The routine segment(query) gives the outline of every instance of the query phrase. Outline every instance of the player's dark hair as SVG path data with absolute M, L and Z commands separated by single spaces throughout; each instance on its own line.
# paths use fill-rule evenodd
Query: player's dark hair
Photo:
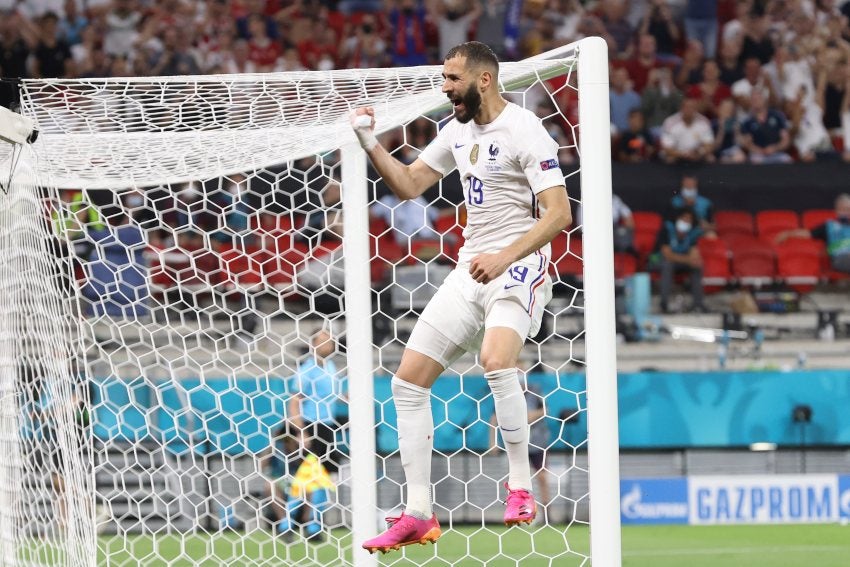
M 493 73 L 494 79 L 498 77 L 499 65 L 498 57 L 488 45 L 477 41 L 471 41 L 456 46 L 449 50 L 445 57 L 445 61 L 460 56 L 466 57 L 466 66 L 469 68 L 483 66 L 488 67 Z

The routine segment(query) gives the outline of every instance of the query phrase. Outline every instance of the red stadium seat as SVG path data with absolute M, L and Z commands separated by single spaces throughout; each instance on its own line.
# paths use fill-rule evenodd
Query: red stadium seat
M 710 292 L 714 292 L 719 291 L 725 287 L 730 280 L 732 276 L 729 259 L 729 252 L 724 241 L 720 239 L 703 238 L 699 240 L 698 245 L 703 262 L 703 286 L 705 291 Z
M 719 234 L 719 239 L 723 241 L 727 249 L 731 253 L 738 249 L 749 246 L 762 244 L 762 241 L 752 234 L 746 234 L 733 232 L 731 233 Z
M 781 244 L 776 246 L 778 275 L 793 289 L 801 293 L 806 293 L 812 290 L 822 277 L 823 272 L 822 255 L 824 251 L 823 243 L 819 240 L 794 238 L 786 240 Z
M 753 216 L 750 212 L 741 210 L 726 210 L 722 211 L 717 211 L 714 216 L 714 221 L 718 235 L 742 234 L 751 235 L 755 235 L 755 225 Z
M 661 214 L 651 211 L 634 211 L 632 216 L 634 221 L 636 233 L 644 231 L 656 233 L 657 234 L 663 223 L 663 218 Z
M 816 227 L 823 224 L 829 220 L 834 220 L 836 217 L 834 210 L 828 209 L 812 209 L 810 210 L 803 211 L 802 216 L 802 227 L 808 230 L 811 230 Z
M 225 246 L 219 253 L 225 274 L 227 287 L 240 287 L 252 290 L 262 283 L 263 279 L 261 268 L 263 264 L 263 253 L 258 247 Z
M 658 234 L 663 224 L 663 218 L 659 213 L 648 211 L 634 211 L 633 216 L 635 225 L 634 234 L 634 246 L 640 256 L 641 260 L 645 260 L 653 250 L 656 242 Z
M 637 271 L 637 259 L 634 255 L 629 253 L 620 252 L 614 254 L 614 260 L 615 280 L 621 280 L 636 273 Z
M 582 252 L 583 254 L 582 240 L 576 236 L 576 232 L 568 235 L 560 234 L 552 242 L 552 262 L 558 274 L 566 276 L 572 276 L 580 279 L 583 278 L 583 269 Z
M 760 239 L 771 244 L 775 239 L 776 235 L 786 230 L 790 230 L 800 228 L 800 220 L 797 212 L 790 210 L 766 210 L 756 213 L 756 226 L 758 235 Z
M 449 211 L 451 212 L 442 214 L 435 220 L 434 227 L 438 233 L 443 235 L 452 234 L 456 235 L 458 241 L 462 240 L 462 234 L 464 227 L 458 219 L 455 211 Z
M 218 256 L 214 253 L 204 249 L 188 250 L 175 246 L 163 250 L 152 246 L 146 256 L 151 264 L 149 273 L 153 291 L 165 292 L 177 288 L 189 291 L 207 291 L 222 280 L 221 264 Z
M 732 271 L 734 275 L 742 284 L 757 287 L 772 283 L 776 276 L 776 260 L 773 248 L 765 242 L 751 241 L 747 244 L 740 244 L 732 249 Z

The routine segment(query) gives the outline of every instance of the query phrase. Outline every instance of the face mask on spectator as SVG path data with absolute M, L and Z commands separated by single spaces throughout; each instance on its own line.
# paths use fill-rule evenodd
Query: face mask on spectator
M 686 233 L 690 231 L 692 227 L 691 223 L 687 221 L 681 219 L 676 221 L 676 230 L 680 233 Z
M 681 196 L 686 199 L 694 199 L 697 195 L 697 189 L 693 188 L 689 188 L 682 187 L 680 190 Z
M 128 207 L 138 207 L 143 205 L 144 201 L 143 196 L 136 194 L 127 196 L 126 203 Z
M 837 217 L 837 221 L 842 224 L 850 224 L 850 216 L 843 216 L 843 215 Z

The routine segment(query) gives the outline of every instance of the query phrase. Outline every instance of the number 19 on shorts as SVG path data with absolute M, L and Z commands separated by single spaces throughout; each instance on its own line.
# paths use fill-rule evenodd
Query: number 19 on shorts
M 481 205 L 484 199 L 483 188 L 483 182 L 475 176 L 470 176 L 468 180 L 468 187 L 467 202 L 471 205 Z

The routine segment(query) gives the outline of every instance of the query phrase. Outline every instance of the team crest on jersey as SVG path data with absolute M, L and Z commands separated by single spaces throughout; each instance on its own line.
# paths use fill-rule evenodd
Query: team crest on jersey
M 488 151 L 490 156 L 489 160 L 491 161 L 495 161 L 499 153 L 499 149 L 498 145 L 494 142 L 490 144 Z
M 476 164 L 478 160 L 479 150 L 479 146 L 476 142 L 473 146 L 470 153 L 469 158 L 471 164 L 474 165 Z

